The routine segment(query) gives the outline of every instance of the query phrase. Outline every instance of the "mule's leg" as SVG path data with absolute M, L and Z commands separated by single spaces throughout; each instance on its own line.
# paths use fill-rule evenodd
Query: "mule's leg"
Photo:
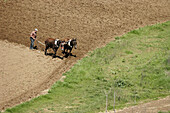
M 53 48 L 54 53 L 53 56 L 54 58 L 56 55 L 56 53 L 58 48 Z
M 66 48 L 65 53 L 68 54 L 68 48 Z
M 63 44 L 61 48 L 63 54 L 65 54 L 65 46 Z
M 67 48 L 66 47 L 65 54 L 66 59 L 69 55 L 68 51 L 70 50 Z
M 74 55 L 70 52 L 72 52 L 72 48 L 69 53 L 70 56 L 72 56 L 76 57 L 76 55 Z
M 69 50 L 69 55 L 72 55 L 72 52 L 71 54 L 72 49 Z
M 47 55 L 47 49 L 49 48 L 46 44 L 45 51 L 45 55 Z
M 66 54 L 67 50 L 67 48 L 64 48 L 64 54 Z

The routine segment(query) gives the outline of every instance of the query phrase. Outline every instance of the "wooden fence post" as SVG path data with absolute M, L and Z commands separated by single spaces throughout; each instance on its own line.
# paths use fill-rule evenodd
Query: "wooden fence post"
M 113 109 L 114 113 L 116 113 L 115 108 L 115 96 L 116 98 L 115 92 L 115 88 L 114 90 L 114 102 Z

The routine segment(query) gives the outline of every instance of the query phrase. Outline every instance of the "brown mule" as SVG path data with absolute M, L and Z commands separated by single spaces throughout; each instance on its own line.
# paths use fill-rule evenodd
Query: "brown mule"
M 57 56 L 56 55 L 56 53 L 59 47 L 60 47 L 61 42 L 62 41 L 58 39 L 48 38 L 45 42 L 45 55 L 47 55 L 47 50 L 50 48 L 52 48 L 54 52 L 53 57 Z
M 72 39 L 66 39 L 62 41 L 61 45 L 62 53 L 68 55 L 68 56 L 73 54 L 71 52 L 73 48 L 77 49 L 77 39 L 75 38 Z M 75 56 L 74 54 L 73 56 Z M 69 52 L 68 53 L 68 51 L 69 51 Z

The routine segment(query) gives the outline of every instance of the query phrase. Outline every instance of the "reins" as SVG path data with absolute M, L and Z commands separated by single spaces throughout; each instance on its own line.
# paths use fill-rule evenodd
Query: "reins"
M 44 47 L 45 45 L 45 44 L 37 40 L 37 42 L 43 45 Z

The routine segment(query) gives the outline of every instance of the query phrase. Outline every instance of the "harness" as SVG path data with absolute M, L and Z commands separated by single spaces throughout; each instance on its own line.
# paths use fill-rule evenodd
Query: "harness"
M 56 39 L 55 42 L 56 47 L 59 47 L 57 43 L 58 43 L 59 39 Z
M 73 46 L 71 44 L 72 39 L 67 40 L 69 41 L 64 41 L 59 45 L 61 46 L 61 50 L 64 50 L 64 46 L 66 43 L 69 47 L 73 48 Z
M 64 50 L 64 43 L 66 42 L 63 42 L 59 45 L 61 45 L 61 50 Z
M 71 43 L 71 39 L 67 42 L 68 44 L 72 49 Z

